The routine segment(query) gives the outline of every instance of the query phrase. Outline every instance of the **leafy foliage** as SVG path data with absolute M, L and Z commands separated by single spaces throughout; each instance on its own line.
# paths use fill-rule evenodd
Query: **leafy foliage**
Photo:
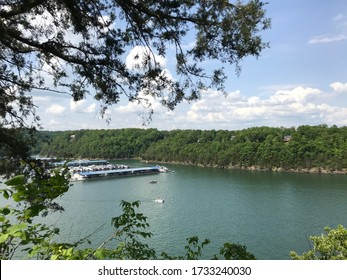
M 301 256 L 294 252 L 290 252 L 291 258 L 295 260 L 347 260 L 347 229 L 340 225 L 335 229 L 327 227 L 325 229 L 326 234 L 322 234 L 321 236 L 311 236 L 310 238 L 313 243 L 313 247 L 310 251 L 304 252 Z
M 258 57 L 263 49 L 269 45 L 261 40 L 260 33 L 270 27 L 270 21 L 265 16 L 264 3 L 258 0 L 251 0 L 246 3 L 238 1 L 234 4 L 229 1 L 193 0 L 174 1 L 134 0 L 116 0 L 86 1 L 70 0 L 49 1 L 35 0 L 29 1 L 5 0 L 0 3 L 0 70 L 0 109 L 1 125 L 31 126 L 25 122 L 27 117 L 35 114 L 35 106 L 29 93 L 34 90 L 71 94 L 75 101 L 83 99 L 90 92 L 100 103 L 102 116 L 108 106 L 118 103 L 122 96 L 134 101 L 149 105 L 145 96 L 154 96 L 171 110 L 182 100 L 194 100 L 198 98 L 200 90 L 209 87 L 223 90 L 223 85 L 226 77 L 223 68 L 208 71 L 198 65 L 207 59 L 218 60 L 224 63 L 235 64 L 238 72 L 240 68 L 239 62 L 248 55 Z M 168 57 L 175 59 L 176 65 L 176 80 L 169 77 L 160 61 Z M 132 55 L 136 63 L 131 67 L 125 63 L 125 54 L 138 45 L 143 51 Z M 184 45 L 184 38 L 188 33 L 195 37 L 195 43 L 188 47 Z M 38 123 L 40 119 L 34 118 L 33 123 Z M 17 103 L 18 109 L 11 104 Z
M 256 259 L 254 255 L 252 253 L 248 252 L 246 246 L 239 244 L 225 243 L 221 249 L 220 251 L 220 255 L 224 257 L 224 259 L 229 260 L 254 260 Z M 218 259 L 218 256 L 215 256 L 216 259 Z
M 25 164 L 21 175 L 17 175 L 4 182 L 9 188 L 0 190 L 4 198 L 10 201 L 10 204 L 0 208 L 0 226 L 1 230 L 0 237 L 0 259 L 11 259 L 19 248 L 22 250 L 31 252 L 31 247 L 44 242 L 59 233 L 59 229 L 39 223 L 35 223 L 35 218 L 39 216 L 47 216 L 50 212 L 63 211 L 62 207 L 54 201 L 58 197 L 64 194 L 69 188 L 68 176 L 65 169 L 58 170 L 48 173 L 42 166 L 38 166 L 34 163 Z
M 141 213 L 136 212 L 136 208 L 140 207 L 140 201 L 131 202 L 122 201 L 121 206 L 123 211 L 122 215 L 113 218 L 111 224 L 115 228 L 115 232 L 96 248 L 91 247 L 84 249 L 80 249 L 79 246 L 86 243 L 91 244 L 88 239 L 88 237 L 83 238 L 74 243 L 57 243 L 49 239 L 34 247 L 34 248 L 31 252 L 31 256 L 40 256 L 45 259 L 60 260 L 75 260 L 112 259 L 134 259 L 138 260 L 149 259 L 156 259 L 156 252 L 143 242 L 143 239 L 151 237 L 152 234 L 146 230 L 148 227 L 147 218 Z M 117 244 L 108 246 L 110 243 Z
M 120 216 L 112 219 L 111 223 L 117 230 L 115 233 L 114 238 L 119 238 L 120 244 L 117 251 L 122 259 L 135 259 L 139 260 L 144 259 L 155 259 L 156 255 L 154 250 L 149 248 L 148 245 L 141 242 L 140 239 L 150 238 L 153 234 L 145 230 L 150 226 L 147 222 L 147 217 L 140 213 L 138 213 L 134 210 L 140 206 L 140 202 L 136 201 L 132 203 L 122 201 L 121 204 L 124 213 Z
M 200 244 L 199 238 L 196 236 L 191 237 L 186 239 L 188 243 L 184 248 L 186 252 L 184 256 L 171 256 L 165 252 L 162 252 L 161 255 L 164 259 L 175 260 L 185 260 L 183 259 L 190 260 L 196 260 L 200 258 L 201 257 L 203 248 L 210 243 L 210 239 L 206 239 Z
M 20 165 L 21 160 L 25 160 L 29 158 L 31 150 L 34 140 L 33 135 L 31 130 L 25 129 L 12 128 L 6 129 L 2 129 L 0 124 L 0 169 L 1 174 L 12 174 L 17 172 Z

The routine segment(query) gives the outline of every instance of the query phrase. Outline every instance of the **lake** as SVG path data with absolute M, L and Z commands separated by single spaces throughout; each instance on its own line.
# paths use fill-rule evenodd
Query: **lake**
M 155 235 L 147 242 L 159 252 L 165 251 L 171 255 L 183 255 L 186 238 L 196 235 L 202 240 L 208 238 L 211 242 L 204 250 L 203 259 L 211 258 L 225 242 L 241 243 L 259 259 L 271 260 L 282 259 L 289 259 L 289 252 L 293 250 L 299 253 L 310 249 L 308 238 L 312 235 L 321 235 L 325 226 L 336 227 L 339 223 L 347 227 L 347 176 L 343 175 L 280 173 L 239 170 L 230 170 L 166 164 L 175 172 L 128 178 L 75 182 L 60 202 L 66 208 L 64 213 L 50 216 L 50 222 L 61 228 L 62 240 L 72 242 L 91 233 L 92 246 L 97 247 L 112 234 L 111 218 L 121 214 L 120 201 L 141 201 L 140 211 L 147 215 L 151 233 Z M 150 165 L 135 161 L 117 162 L 137 167 Z M 165 203 L 157 203 L 152 200 L 159 197 L 165 199 Z M 150 180 L 157 180 L 157 184 L 150 184 Z M 101 230 L 95 231 L 101 226 Z
M 164 251 L 173 255 L 183 254 L 186 238 L 196 235 L 202 240 L 208 238 L 211 242 L 204 250 L 203 258 L 211 258 L 226 241 L 243 244 L 259 259 L 289 259 L 289 252 L 293 250 L 299 253 L 309 250 L 308 236 L 321 234 L 325 226 L 335 227 L 339 224 L 347 226 L 347 175 L 280 173 L 239 170 L 229 170 L 167 164 L 165 165 L 176 172 L 137 177 L 79 182 L 75 182 L 66 195 L 60 200 L 66 211 L 62 214 L 57 214 L 51 217 L 53 223 L 62 228 L 62 239 L 72 241 L 96 231 L 102 225 L 104 226 L 90 237 L 94 245 L 99 245 L 113 233 L 110 224 L 111 218 L 121 214 L 120 200 L 132 201 L 141 200 L 140 211 L 147 215 L 151 233 L 155 235 L 147 242 L 160 252 Z M 147 165 L 138 161 L 122 162 L 134 167 Z M 164 204 L 152 202 L 158 196 L 166 200 Z M 150 184 L 150 180 L 157 180 L 157 184 Z

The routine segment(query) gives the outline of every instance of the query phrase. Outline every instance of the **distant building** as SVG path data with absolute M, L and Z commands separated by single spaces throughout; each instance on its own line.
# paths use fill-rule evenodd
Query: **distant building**
M 291 140 L 292 136 L 291 135 L 288 135 L 284 136 L 283 140 L 285 143 L 289 143 Z

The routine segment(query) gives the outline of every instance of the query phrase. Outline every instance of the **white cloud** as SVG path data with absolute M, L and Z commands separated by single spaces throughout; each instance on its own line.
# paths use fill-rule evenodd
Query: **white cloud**
M 247 97 L 238 91 L 234 92 L 226 97 L 213 91 L 206 92 L 202 95 L 202 99 L 193 104 L 185 115 L 179 118 L 182 122 L 184 121 L 192 127 L 197 126 L 204 127 L 233 128 L 241 128 L 249 125 L 256 126 L 264 125 L 275 126 L 288 126 L 312 123 L 322 123 L 344 125 L 347 121 L 347 108 L 334 106 L 321 102 L 320 99 L 324 92 L 318 89 L 309 87 L 297 87 L 290 90 L 280 90 L 265 98 L 261 98 L 258 96 Z
M 139 46 L 135 46 L 130 52 L 126 58 L 126 62 L 125 60 L 126 66 L 130 69 L 135 69 L 140 70 L 147 66 L 144 64 L 148 58 L 148 56 L 151 60 L 152 63 L 154 61 L 162 67 L 165 67 L 166 63 L 166 59 L 162 56 L 160 56 L 151 52 L 151 50 L 147 47 Z
M 143 115 L 152 110 L 157 114 L 165 114 L 166 108 L 161 104 L 160 100 L 167 100 L 170 90 L 170 85 L 164 85 L 168 88 L 158 91 L 158 84 L 162 84 L 161 78 L 165 78 L 169 81 L 175 80 L 174 79 L 170 71 L 166 68 L 166 59 L 162 56 L 153 53 L 148 47 L 140 46 L 135 46 L 128 54 L 125 61 L 127 68 L 140 72 L 146 70 L 150 67 L 158 66 L 162 68 L 160 75 L 156 80 L 144 81 L 145 87 L 136 95 L 136 100 L 129 102 L 125 105 L 117 106 L 114 110 L 114 112 L 122 114 L 134 114 Z M 158 98 L 154 97 L 157 93 Z M 151 62 L 151 66 L 147 64 Z
M 248 104 L 251 106 L 253 106 L 260 103 L 261 100 L 260 99 L 258 96 L 253 96 L 249 98 L 248 99 Z
M 314 37 L 308 41 L 309 44 L 313 44 L 330 43 L 337 42 L 345 40 L 347 40 L 347 35 L 341 34 L 340 35 L 328 36 L 318 36 Z
M 317 106 L 317 108 L 320 112 L 321 113 L 321 117 L 325 118 L 327 123 L 332 124 L 343 125 L 347 125 L 347 108 L 341 107 L 331 106 L 327 104 L 322 104 Z
M 54 127 L 55 126 L 59 126 L 62 124 L 60 122 L 55 119 L 51 119 L 49 122 L 49 125 Z
M 87 106 L 87 101 L 86 99 L 80 100 L 76 102 L 71 99 L 70 102 L 70 111 L 74 113 L 92 113 L 96 112 L 96 103 L 92 103 Z
M 345 29 L 347 26 L 347 15 L 345 14 L 339 14 L 337 15 L 332 19 L 335 24 L 336 24 L 336 28 L 341 28 L 339 29 L 345 30 Z
M 70 101 L 70 110 L 73 112 L 75 112 L 84 105 L 85 101 L 85 100 L 74 101 L 72 98 Z
M 102 24 L 105 27 L 101 30 L 100 31 L 104 33 L 108 32 L 109 29 L 114 27 L 111 21 L 111 17 L 108 15 L 102 15 L 104 16 L 99 16 L 98 18 L 98 22 Z
M 44 111 L 47 113 L 55 115 L 62 115 L 64 112 L 66 108 L 65 107 L 58 104 L 54 104 L 50 106 Z
M 48 102 L 49 100 L 48 96 L 37 96 L 33 95 L 32 97 L 33 101 L 35 104 L 41 102 Z
M 145 88 L 136 95 L 136 100 L 130 101 L 125 105 L 120 105 L 114 108 L 114 112 L 124 114 L 133 113 L 142 114 L 146 111 L 152 109 L 157 114 L 163 114 L 167 113 L 167 108 L 161 104 L 160 100 L 166 100 L 169 94 L 168 90 L 157 91 L 156 86 L 157 88 L 157 80 L 153 80 L 149 83 L 148 88 Z M 162 69 L 161 76 L 169 80 L 174 80 L 174 79 L 171 73 L 168 69 Z M 154 95 L 158 93 L 158 97 Z
M 347 125 L 347 107 L 342 99 L 337 104 L 332 104 L 336 100 L 331 98 L 331 93 L 313 87 L 300 86 L 290 89 L 278 90 L 266 95 L 247 95 L 239 90 L 231 92 L 225 95 L 216 91 L 209 90 L 201 93 L 201 99 L 191 103 L 184 102 L 173 111 L 169 111 L 154 98 L 140 93 L 139 97 L 146 97 L 154 110 L 153 120 L 148 126 L 160 129 L 240 129 L 253 126 L 283 126 L 288 127 L 306 124 L 312 125 L 324 123 L 330 125 Z M 110 126 L 96 114 L 93 118 L 89 113 L 96 112 L 98 104 L 87 101 L 86 103 L 70 104 L 76 110 L 66 111 L 72 107 L 65 108 L 57 102 L 51 103 L 45 112 L 60 117 L 49 118 L 44 126 L 48 129 L 56 130 L 67 129 L 97 128 L 141 127 L 142 121 L 141 117 L 145 110 L 143 106 L 135 102 L 127 102 L 107 111 L 107 116 L 112 117 Z M 347 84 L 339 82 L 329 84 L 336 92 L 346 90 Z
M 297 87 L 291 90 L 283 90 L 278 91 L 272 96 L 271 96 L 269 100 L 271 104 L 289 104 L 295 102 L 300 102 L 298 103 L 304 102 L 310 99 L 315 96 L 319 95 L 321 92 L 320 90 L 308 87 L 307 88 L 301 87 Z
M 309 44 L 321 44 L 332 43 L 347 40 L 347 31 L 346 29 L 347 25 L 346 16 L 343 14 L 339 14 L 335 16 L 332 19 L 333 26 L 335 30 L 335 31 L 330 32 L 333 34 L 327 34 L 323 35 L 315 36 L 308 41 Z
M 83 110 L 84 112 L 89 113 L 94 113 L 96 110 L 96 105 L 97 104 L 93 103 L 92 104 L 88 106 L 88 107 Z
M 164 112 L 166 109 L 156 98 L 150 95 L 145 95 L 141 92 L 140 92 L 137 97 L 139 101 L 133 101 L 129 102 L 125 105 L 122 105 L 115 107 L 114 111 L 122 114 L 135 113 L 140 114 L 149 109 L 153 109 L 156 115 Z
M 340 14 L 336 15 L 334 18 L 333 16 L 333 21 L 340 21 L 344 19 L 344 15 L 343 14 Z
M 140 108 L 139 104 L 138 104 L 134 102 L 130 102 L 126 105 L 119 106 L 115 108 L 115 112 L 124 114 L 131 113 L 135 113 L 139 112 Z
M 41 35 L 38 39 L 42 42 L 46 41 L 55 37 L 58 33 L 58 31 L 64 31 L 64 37 L 66 41 L 73 43 L 78 43 L 83 41 L 81 34 L 77 34 L 70 28 L 65 30 L 59 29 L 54 22 L 54 21 L 58 22 L 63 21 L 64 13 L 58 12 L 53 15 L 47 11 L 45 11 L 40 14 L 36 14 L 35 16 L 29 15 L 27 19 L 33 27 L 39 30 L 46 31 L 41 33 Z M 31 32 L 25 27 L 21 25 L 19 25 L 20 30 L 27 36 L 32 36 Z M 106 16 L 104 20 L 107 20 Z M 101 21 L 101 17 L 99 20 Z
M 335 82 L 333 83 L 332 84 L 331 82 L 330 87 L 333 88 L 334 91 L 339 92 L 347 92 L 347 83 Z

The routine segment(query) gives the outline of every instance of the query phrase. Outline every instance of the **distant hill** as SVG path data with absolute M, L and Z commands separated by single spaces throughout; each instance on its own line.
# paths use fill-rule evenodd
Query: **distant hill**
M 53 156 L 64 158 L 99 158 L 112 159 L 141 158 L 148 161 L 169 162 L 226 168 L 240 168 L 270 170 L 286 170 L 312 172 L 334 172 L 347 173 L 347 127 L 329 127 L 325 125 L 313 126 L 304 125 L 297 128 L 291 128 L 257 127 L 234 131 L 220 130 L 183 130 L 161 131 L 154 129 L 137 129 L 87 130 L 52 132 L 44 131 L 39 133 L 36 145 L 32 152 L 40 155 L 49 157 Z

